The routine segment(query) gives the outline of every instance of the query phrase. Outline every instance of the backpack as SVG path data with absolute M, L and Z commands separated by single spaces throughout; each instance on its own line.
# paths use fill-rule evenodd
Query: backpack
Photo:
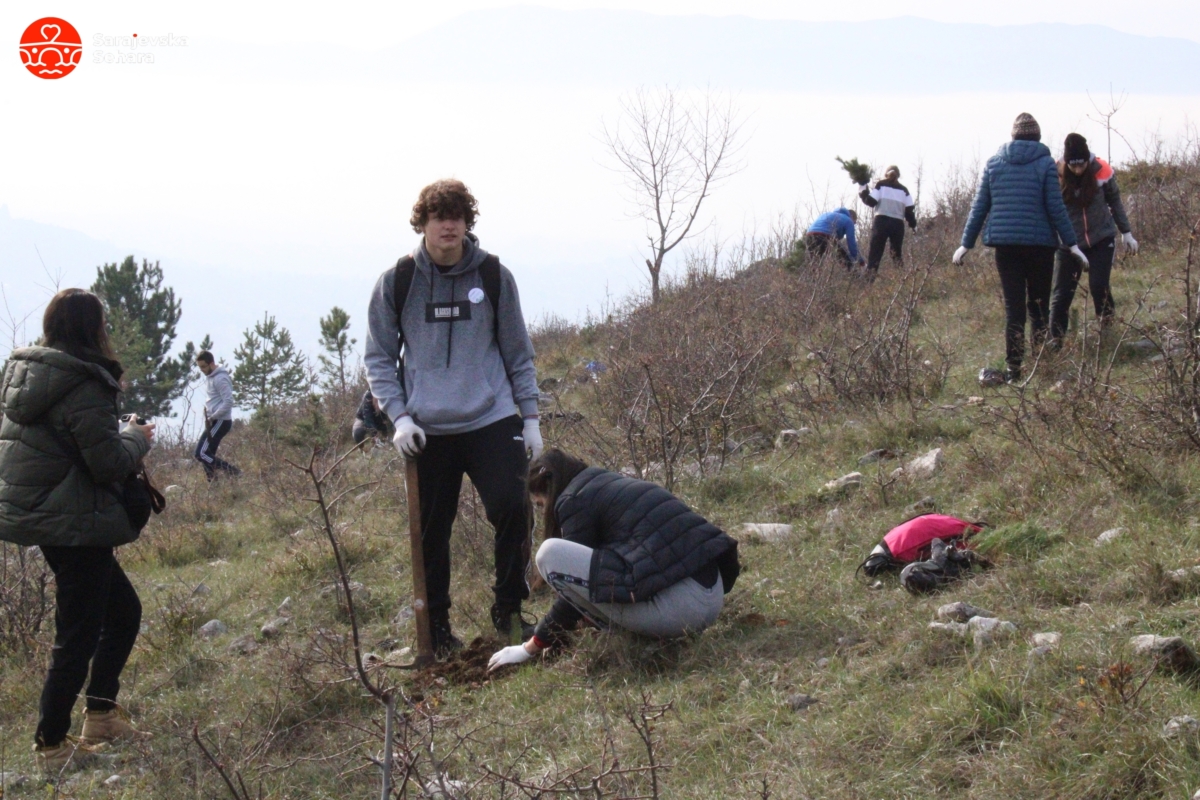
M 973 523 L 943 514 L 923 514 L 912 518 L 890 530 L 858 568 L 868 576 L 873 577 L 885 572 L 902 570 L 906 564 L 930 559 L 932 542 L 937 539 L 956 547 L 960 545 L 966 548 L 969 536 L 982 530 L 983 523 Z
M 959 548 L 953 543 L 947 543 L 936 537 L 930 543 L 930 555 L 927 560 L 915 561 L 904 567 L 900 575 L 900 585 L 912 595 L 927 594 L 938 590 L 972 573 L 975 564 L 987 568 L 991 566 L 990 562 L 980 557 L 975 551 L 965 547 Z
M 398 352 L 402 351 L 405 339 L 401 317 L 414 279 L 416 267 L 415 260 L 411 255 L 405 255 L 397 261 L 395 269 L 393 303 L 397 318 L 399 345 Z M 498 342 L 499 332 L 499 308 L 501 281 L 500 262 L 498 256 L 490 253 L 478 268 L 483 288 L 493 310 L 493 331 Z

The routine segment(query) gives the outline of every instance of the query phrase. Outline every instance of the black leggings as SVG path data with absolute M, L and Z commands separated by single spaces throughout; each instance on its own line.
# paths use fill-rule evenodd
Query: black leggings
M 42 546 L 40 551 L 56 577 L 55 640 L 40 702 L 40 715 L 34 741 L 39 745 L 53 746 L 62 742 L 70 729 L 72 708 L 91 671 L 91 678 L 86 691 L 86 708 L 95 711 L 108 711 L 114 706 L 120 686 L 119 679 L 140 629 L 142 607 L 136 592 L 114 556 L 113 548 L 96 547 Z
M 525 575 L 529 561 L 528 542 L 530 520 L 525 485 L 527 458 L 522 434 L 523 420 L 516 414 L 475 431 L 450 435 L 428 435 L 426 447 L 417 460 L 420 491 L 422 538 L 426 574 L 428 607 L 432 616 L 443 616 L 451 606 L 450 581 L 451 572 L 450 539 L 464 473 L 469 476 L 483 503 L 487 518 L 495 529 L 494 550 L 496 584 L 493 589 L 497 606 L 514 610 L 530 595 Z
M 995 246 L 995 256 L 1004 300 L 1006 321 L 1005 334 L 1006 362 L 1009 369 L 1019 371 L 1023 360 L 1025 345 L 1025 327 L 1027 314 L 1031 325 L 1033 348 L 1038 348 L 1044 340 L 1049 318 L 1050 299 L 1056 247 L 1012 245 Z
M 1056 256 L 1050 317 L 1051 339 L 1059 342 L 1067 332 L 1070 308 L 1081 277 L 1083 265 L 1070 251 L 1058 250 Z M 1089 263 L 1088 282 L 1097 317 L 1103 321 L 1108 321 L 1114 314 L 1115 306 L 1110 287 L 1111 272 L 1115 254 L 1115 237 L 1110 237 L 1090 247 L 1083 249 Z
M 902 249 L 905 232 L 905 221 L 896 218 L 878 214 L 873 218 L 871 235 L 868 251 L 867 268 L 872 272 L 877 272 L 881 263 L 885 249 L 889 244 L 893 259 L 898 263 L 902 263 Z

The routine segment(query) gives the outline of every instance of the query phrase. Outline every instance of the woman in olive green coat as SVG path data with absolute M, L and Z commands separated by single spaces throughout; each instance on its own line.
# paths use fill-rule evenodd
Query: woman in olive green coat
M 48 304 L 43 321 L 43 346 L 14 349 L 5 368 L 0 397 L 0 539 L 24 546 L 38 546 L 56 577 L 56 635 L 48 673 L 43 689 L 35 741 L 35 759 L 45 772 L 55 773 L 70 765 L 83 765 L 101 742 L 142 737 L 116 703 L 120 675 L 139 631 L 142 609 L 136 592 L 114 557 L 114 548 L 138 538 L 118 496 L 123 482 L 136 471 L 152 443 L 154 426 L 133 424 L 119 430 L 118 399 L 122 369 L 109 349 L 103 307 L 96 295 L 76 288 L 59 292 Z M 87 678 L 85 722 L 79 740 L 68 736 L 74 703 Z

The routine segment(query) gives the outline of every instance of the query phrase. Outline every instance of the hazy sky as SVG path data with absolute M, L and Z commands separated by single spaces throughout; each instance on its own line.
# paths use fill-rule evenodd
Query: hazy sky
M 367 294 L 377 275 L 415 242 L 405 222 L 419 186 L 450 174 L 465 180 L 481 199 L 480 238 L 516 272 L 528 318 L 554 313 L 571 319 L 642 282 L 640 225 L 632 219 L 598 139 L 600 120 L 615 113 L 619 90 L 594 86 L 568 91 L 537 86 L 449 85 L 438 81 L 437 65 L 402 84 L 313 77 L 278 81 L 236 72 L 220 42 L 264 45 L 326 43 L 369 51 L 396 43 L 472 10 L 513 5 L 485 0 L 430 3 L 302 2 L 281 3 L 58 0 L 53 4 L 8 0 L 0 5 L 0 42 L 10 42 L 10 56 L 0 58 L 0 202 L 13 217 L 81 232 L 100 243 L 56 251 L 52 235 L 37 244 L 66 284 L 90 284 L 98 260 L 129 252 L 160 260 L 184 300 L 183 337 L 215 336 L 222 355 L 229 358 L 242 330 L 269 310 L 312 353 L 318 316 L 336 303 L 350 311 L 360 341 Z M 870 91 L 833 97 L 732 88 L 749 120 L 746 168 L 716 194 L 709 209 L 718 233 L 734 238 L 800 206 L 818 207 L 852 197 L 832 158 L 836 154 L 902 165 L 909 177 L 922 160 L 932 183 L 954 164 L 973 165 L 1006 138 L 1013 115 L 1026 109 L 1040 118 L 1049 143 L 1076 129 L 1099 141 L 1087 96 L 1016 93 L 919 96 Z M 632 9 L 668 14 L 744 14 L 768 19 L 857 20 L 913 15 L 941 21 L 1004 24 L 1031 22 L 1093 23 L 1136 34 L 1200 39 L 1200 2 L 1128 2 L 886 3 L 869 0 L 851 4 L 713 0 L 568 3 L 549 1 L 539 6 Z M 174 34 L 188 37 L 187 48 L 149 64 L 86 64 L 62 81 L 40 81 L 22 69 L 15 51 L 22 29 L 46 14 L 65 17 L 82 32 L 86 49 L 93 35 Z M 36 307 L 46 293 L 32 241 L 0 238 L 0 282 L 18 307 Z M 1135 96 L 1122 113 L 1124 129 L 1139 140 L 1146 132 L 1179 133 L 1197 106 L 1195 97 Z M 170 60 L 185 57 L 190 69 L 171 69 Z

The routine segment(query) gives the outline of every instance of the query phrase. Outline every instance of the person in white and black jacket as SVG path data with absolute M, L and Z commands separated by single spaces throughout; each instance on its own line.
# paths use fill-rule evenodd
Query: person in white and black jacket
M 892 256 L 898 264 L 902 262 L 902 249 L 906 223 L 915 232 L 917 225 L 913 198 L 905 186 L 899 183 L 900 169 L 893 165 L 886 168 L 884 179 L 877 182 L 873 188 L 863 184 L 859 197 L 864 204 L 874 209 L 871 234 L 868 250 L 867 266 L 868 274 L 873 276 L 878 273 L 886 245 L 890 245 Z
M 546 648 L 564 642 L 565 634 L 584 619 L 601 628 L 620 628 L 640 635 L 663 638 L 701 632 L 715 622 L 740 571 L 736 541 L 663 487 L 586 464 L 557 449 L 549 449 L 531 464 L 528 479 L 529 496 L 543 511 L 545 539 L 536 556 L 537 569 L 559 598 L 526 642 L 496 651 L 489 663 L 489 671 L 526 662 Z
M 204 408 L 205 423 L 203 433 L 196 447 L 195 458 L 201 463 L 210 482 L 222 473 L 234 476 L 241 475 L 240 469 L 216 456 L 220 443 L 232 428 L 232 414 L 234 406 L 232 380 L 228 370 L 222 365 L 217 364 L 212 352 L 202 350 L 196 357 L 196 365 L 205 377 L 206 398 Z

